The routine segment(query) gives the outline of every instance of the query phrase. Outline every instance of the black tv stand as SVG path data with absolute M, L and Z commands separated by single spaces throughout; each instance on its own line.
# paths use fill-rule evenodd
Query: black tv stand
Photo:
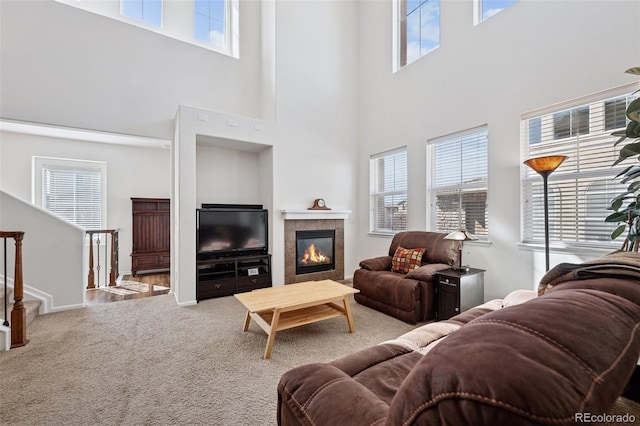
M 210 298 L 226 296 L 272 286 L 271 269 L 271 255 L 266 253 L 261 255 L 249 255 L 233 257 L 225 257 L 205 259 L 199 258 L 196 263 L 196 297 L 197 301 Z

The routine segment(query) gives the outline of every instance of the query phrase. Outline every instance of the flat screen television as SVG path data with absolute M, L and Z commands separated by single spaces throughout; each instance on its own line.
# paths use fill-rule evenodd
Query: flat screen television
M 207 258 L 212 257 L 237 256 L 261 254 L 268 254 L 268 213 L 267 209 L 245 208 L 207 208 L 197 209 L 196 235 L 198 256 Z

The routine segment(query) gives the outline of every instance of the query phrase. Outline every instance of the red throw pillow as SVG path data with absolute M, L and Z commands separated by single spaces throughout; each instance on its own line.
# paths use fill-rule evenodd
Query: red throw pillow
M 398 246 L 392 259 L 392 266 L 391 270 L 394 272 L 403 273 L 408 273 L 412 269 L 420 267 L 422 262 L 422 257 L 426 249 L 424 248 L 408 249 Z

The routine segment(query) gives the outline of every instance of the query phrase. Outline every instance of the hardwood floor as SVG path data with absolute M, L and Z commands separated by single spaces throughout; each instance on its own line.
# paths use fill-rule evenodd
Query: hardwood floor
M 116 287 L 104 287 L 86 290 L 86 297 L 87 305 L 93 305 L 158 295 L 168 293 L 170 289 L 170 273 L 147 274 L 143 275 L 139 274 L 135 277 L 125 275 Z

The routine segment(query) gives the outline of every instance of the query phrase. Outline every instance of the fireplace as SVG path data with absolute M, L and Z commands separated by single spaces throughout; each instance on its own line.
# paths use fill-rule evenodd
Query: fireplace
M 283 211 L 285 222 L 284 242 L 285 284 L 295 283 L 316 280 L 344 280 L 344 223 L 348 213 L 332 211 L 319 211 L 306 210 L 302 211 Z M 333 233 L 333 255 L 325 253 L 325 256 L 331 257 L 332 265 L 315 265 L 327 270 L 312 273 L 306 266 L 298 267 L 298 233 L 309 231 L 317 231 L 326 230 Z M 324 251 L 323 246 L 316 243 L 314 249 Z M 304 249 L 301 254 L 304 255 Z
M 325 230 L 302 230 L 296 231 L 296 275 L 335 270 L 335 229 L 327 229 Z

